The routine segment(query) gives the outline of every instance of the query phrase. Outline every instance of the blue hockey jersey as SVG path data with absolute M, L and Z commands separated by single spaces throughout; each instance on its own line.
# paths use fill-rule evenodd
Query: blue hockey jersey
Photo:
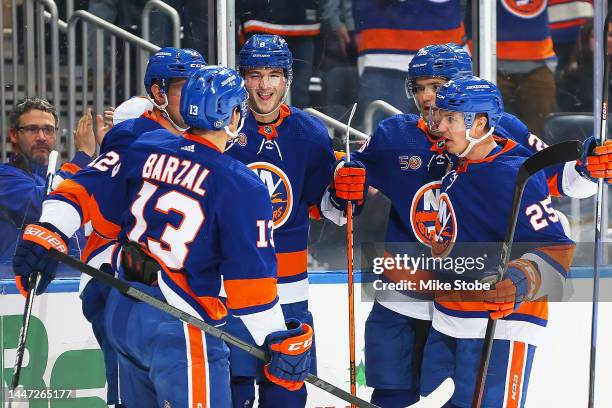
M 530 154 L 514 141 L 505 139 L 496 139 L 498 147 L 483 160 L 471 160 L 461 159 L 456 168 L 444 177 L 442 181 L 432 252 L 434 256 L 452 260 L 478 256 L 479 249 L 460 244 L 473 243 L 484 248 L 487 243 L 500 243 L 504 241 L 519 167 Z M 524 301 L 516 311 L 497 323 L 496 338 L 521 341 L 537 345 L 547 324 L 548 312 L 546 297 L 551 289 L 562 286 L 570 267 L 575 245 L 564 233 L 557 214 L 552 207 L 544 173 L 540 172 L 534 175 L 527 183 L 519 209 L 514 240 L 520 254 L 513 254 L 512 258 L 519 256 L 536 264 L 540 275 L 541 286 L 534 297 L 538 301 Z M 484 338 L 488 314 L 482 303 L 477 300 L 468 301 L 472 293 L 468 291 L 452 290 L 436 294 L 435 307 L 432 325 L 435 329 L 455 338 Z M 468 280 L 481 278 L 496 268 L 500 256 L 489 256 L 479 253 L 483 259 L 481 269 L 473 268 Z M 530 243 L 526 247 L 518 243 Z M 460 278 L 456 271 L 451 273 Z
M 69 237 L 75 225 L 84 224 L 91 221 L 93 229 L 103 238 L 107 240 L 116 240 L 120 229 L 119 225 L 122 209 L 114 205 L 122 193 L 111 194 L 109 189 L 121 167 L 120 163 L 122 158 L 127 152 L 130 145 L 143 133 L 164 128 L 148 113 L 144 113 L 141 117 L 124 121 L 112 127 L 106 135 L 101 146 L 101 154 L 86 168 L 61 183 L 45 202 L 45 206 L 58 208 L 46 218 L 40 219 L 53 223 Z M 89 259 L 97 250 L 103 242 L 96 239 L 87 245 L 84 259 Z M 62 213 L 61 218 L 54 215 Z
M 427 126 L 418 116 L 410 114 L 394 116 L 380 122 L 375 132 L 361 150 L 352 154 L 350 159 L 361 161 L 366 167 L 368 184 L 379 190 L 390 199 L 391 205 L 385 240 L 386 256 L 394 256 L 401 251 L 409 250 L 417 256 L 429 252 L 430 243 L 435 231 L 435 222 L 438 212 L 438 202 L 442 177 L 454 166 L 457 160 L 456 156 L 447 154 L 427 132 Z M 386 291 L 382 293 L 377 291 L 378 301 L 386 307 L 399 313 L 422 319 L 431 318 L 432 309 L 427 302 L 415 302 L 410 299 L 422 300 L 428 298 L 428 293 L 398 292 Z M 524 124 L 515 117 L 505 113 L 495 130 L 495 134 L 514 139 L 525 149 L 524 154 L 534 153 L 547 146 L 539 139 L 530 133 Z M 546 170 L 550 185 L 560 193 L 575 192 L 576 189 L 558 188 L 554 186 L 565 186 L 567 178 L 575 173 L 572 163 Z M 429 275 L 423 270 L 407 277 L 405 273 L 391 269 L 383 272 L 383 279 L 396 282 L 401 279 L 411 278 L 416 281 L 428 279 Z M 585 184 L 590 190 L 592 182 L 578 177 L 578 183 Z M 411 243 L 408 247 L 390 243 Z M 593 193 L 589 191 L 587 196 Z
M 278 263 L 278 282 L 279 300 L 283 304 L 308 300 L 307 250 L 309 223 L 309 208 L 318 205 L 329 183 L 335 159 L 331 141 L 326 128 L 319 120 L 296 108 L 281 104 L 279 117 L 276 122 L 264 125 L 258 124 L 250 112 L 237 141 L 227 149 L 226 154 L 238 159 L 257 174 L 268 189 L 273 204 L 274 238 Z

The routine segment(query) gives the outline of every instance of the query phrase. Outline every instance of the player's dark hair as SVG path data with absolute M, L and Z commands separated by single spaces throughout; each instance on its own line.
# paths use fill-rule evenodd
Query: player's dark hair
M 32 110 L 40 110 L 52 114 L 55 120 L 56 128 L 58 125 L 58 118 L 56 108 L 47 100 L 43 98 L 33 97 L 28 97 L 18 102 L 9 114 L 9 127 L 13 129 L 17 128 L 19 125 L 19 120 L 22 115 Z

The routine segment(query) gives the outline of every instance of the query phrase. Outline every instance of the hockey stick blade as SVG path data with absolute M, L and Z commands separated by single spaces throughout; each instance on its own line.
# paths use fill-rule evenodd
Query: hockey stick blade
M 581 142 L 576 140 L 572 140 L 559 143 L 548 147 L 536 153 L 525 161 L 520 168 L 518 177 L 517 178 L 517 184 L 524 181 L 531 176 L 544 168 L 554 165 L 579 159 L 583 152 L 583 146 Z
M 411 405 L 406 408 L 440 408 L 444 406 L 451 398 L 453 394 L 455 389 L 455 385 L 453 380 L 449 377 L 444 380 L 436 389 L 427 396 L 422 398 L 416 403 Z
M 186 323 L 198 328 L 207 333 L 241 349 L 262 361 L 268 361 L 269 357 L 265 351 L 254 345 L 248 343 L 212 325 L 173 306 L 131 286 L 128 282 L 108 274 L 52 248 L 48 250 L 51 257 L 116 289 L 120 292 L 171 315 Z M 379 408 L 379 407 L 355 396 L 309 373 L 305 381 L 359 408 Z

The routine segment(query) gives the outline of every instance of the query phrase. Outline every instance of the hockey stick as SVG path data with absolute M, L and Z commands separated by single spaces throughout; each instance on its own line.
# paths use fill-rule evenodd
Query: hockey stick
M 575 160 L 581 156 L 583 148 L 580 141 L 566 141 L 543 149 L 527 159 L 521 166 L 518 172 L 508 224 L 501 251 L 501 257 L 498 267 L 498 282 L 503 280 L 508 266 L 522 195 L 529 178 L 544 168 L 557 164 Z M 472 408 L 479 408 L 483 401 L 486 379 L 497 321 L 489 318 L 487 325 L 478 373 L 472 403 Z
M 19 337 L 11 385 L 11 390 L 15 390 L 18 386 L 29 328 L 31 314 L 36 291 L 40 282 L 40 273 L 36 272 L 30 280 L 30 289 L 27 295 L 24 310 L 22 324 Z M 54 174 L 58 156 L 58 152 L 54 150 L 49 153 L 45 184 L 45 193 L 47 194 L 51 191 Z
M 199 319 L 171 305 L 133 287 L 127 282 L 95 268 L 54 249 L 50 249 L 49 253 L 53 258 L 114 288 L 124 294 L 169 314 L 184 322 L 196 327 L 207 333 L 243 350 L 261 360 L 268 361 L 269 357 L 265 351 Z M 378 407 L 351 394 L 309 373 L 305 381 L 359 408 L 378 408 Z
M 348 324 L 349 336 L 350 390 L 352 395 L 356 397 L 356 380 L 355 357 L 355 322 L 354 299 L 354 289 L 353 268 L 354 264 L 353 253 L 353 224 L 352 203 L 349 199 L 347 203 L 347 265 L 348 287 L 348 304 L 349 320 Z M 347 162 L 350 162 L 350 125 L 358 103 L 354 103 L 346 127 L 346 154 Z M 351 405 L 352 408 L 355 406 Z
M 589 368 L 589 390 L 588 407 L 593 408 L 595 400 L 595 380 L 596 356 L 598 306 L 600 275 L 599 267 L 601 252 L 600 248 L 603 235 L 601 227 L 603 201 L 604 183 L 604 179 L 598 179 L 597 186 L 596 202 L 594 250 L 593 289 L 590 359 Z M 607 137 L 607 122 L 609 87 L 608 39 L 609 24 L 611 17 L 612 9 L 611 7 L 607 13 L 604 23 L 603 50 L 603 69 L 604 71 L 602 89 L 602 100 L 599 145 L 603 145 Z

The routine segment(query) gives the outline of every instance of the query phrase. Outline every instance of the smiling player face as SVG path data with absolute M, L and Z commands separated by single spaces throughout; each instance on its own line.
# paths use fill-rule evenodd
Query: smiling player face
M 256 117 L 268 114 L 276 110 L 280 104 L 286 92 L 288 84 L 287 80 L 284 74 L 284 70 L 279 68 L 255 68 L 247 70 L 244 77 L 247 90 L 249 94 L 249 105 L 254 112 Z

